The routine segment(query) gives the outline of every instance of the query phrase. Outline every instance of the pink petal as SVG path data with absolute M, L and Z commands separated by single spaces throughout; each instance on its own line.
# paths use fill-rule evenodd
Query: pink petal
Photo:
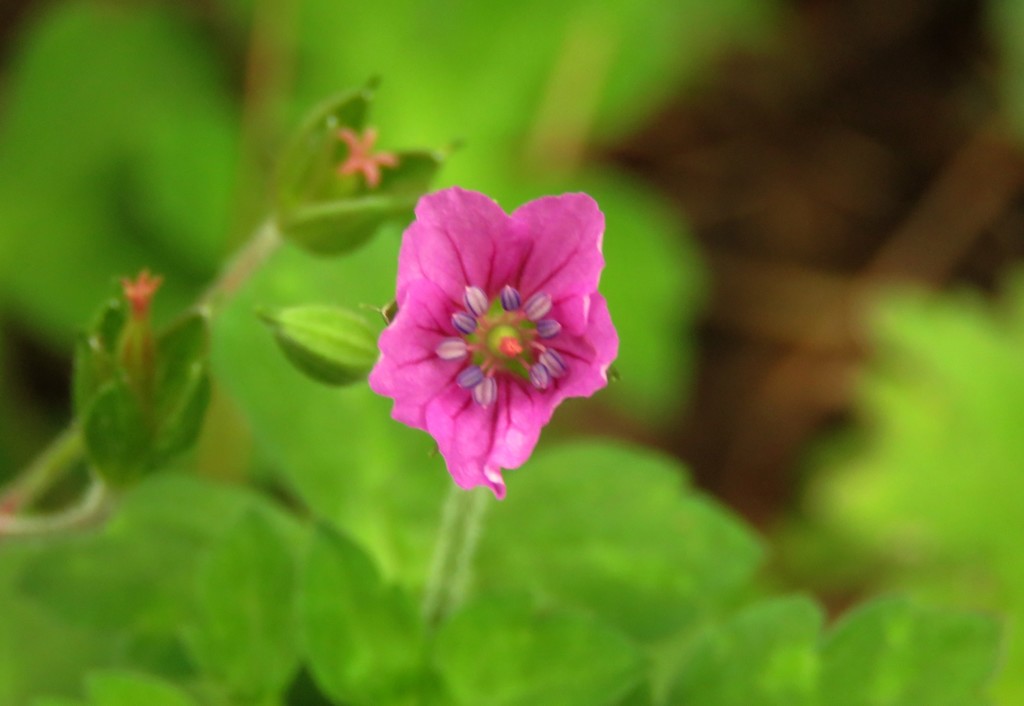
M 496 202 L 482 194 L 453 187 L 421 198 L 416 208 L 416 220 L 404 232 L 399 258 L 397 297 L 400 306 L 409 284 L 422 278 L 440 286 L 453 302 L 461 302 L 465 287 L 469 285 L 480 287 L 490 297 L 496 296 L 499 289 L 510 281 L 520 263 L 527 244 L 514 235 L 510 219 Z
M 455 385 L 454 379 L 462 367 L 461 363 L 442 360 L 435 354 L 438 343 L 452 335 L 448 321 L 450 306 L 443 291 L 431 282 L 417 281 L 410 286 L 395 318 L 378 339 L 381 354 L 369 377 L 369 385 L 374 392 L 394 399 L 392 418 L 416 428 L 427 430 L 425 410 L 427 404 L 447 388 Z
M 486 484 L 501 499 L 506 490 L 500 471 L 504 468 L 517 468 L 528 459 L 538 440 L 541 429 L 550 418 L 554 408 L 550 397 L 536 391 L 527 382 L 502 375 L 498 380 L 497 403 L 485 408 L 473 402 L 466 390 L 450 389 L 430 402 L 427 407 L 427 430 L 436 440 L 454 481 L 464 489 Z
M 522 266 L 518 286 L 523 296 L 528 297 L 539 291 L 544 291 L 557 301 L 573 295 L 583 296 L 596 291 L 604 260 L 601 250 L 604 227 L 604 217 L 594 200 L 586 194 L 575 193 L 540 198 L 522 206 L 511 215 L 517 232 L 532 245 Z
M 619 339 L 611 320 L 606 301 L 602 295 L 595 293 L 590 296 L 589 317 L 586 330 L 582 335 L 560 334 L 553 342 L 553 346 L 563 357 L 569 368 L 569 373 L 563 378 L 557 380 L 552 394 L 553 406 L 570 397 L 587 397 L 607 385 L 607 369 L 618 355 Z

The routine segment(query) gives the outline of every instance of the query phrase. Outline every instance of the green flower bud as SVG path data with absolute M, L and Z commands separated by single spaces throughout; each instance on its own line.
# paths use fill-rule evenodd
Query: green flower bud
M 271 328 L 276 340 L 291 363 L 308 376 L 320 382 L 331 385 L 348 385 L 365 379 L 378 357 L 376 335 L 363 318 L 346 309 L 323 305 L 305 305 L 260 314 L 263 321 Z

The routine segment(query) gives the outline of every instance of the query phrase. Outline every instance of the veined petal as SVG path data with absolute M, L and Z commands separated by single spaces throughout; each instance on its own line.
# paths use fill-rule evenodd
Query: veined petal
M 454 380 L 461 368 L 459 363 L 440 359 L 437 354 L 437 346 L 449 337 L 449 304 L 445 293 L 433 283 L 419 280 L 408 288 L 405 300 L 391 324 L 382 332 L 378 342 L 381 354 L 369 377 L 369 383 L 374 392 L 395 399 L 392 415 L 396 420 L 420 429 L 426 429 L 425 412 L 426 404 L 446 388 L 455 385 Z
M 511 220 L 496 202 L 483 194 L 452 187 L 421 198 L 416 208 L 416 220 L 405 230 L 400 251 L 396 297 L 400 305 L 410 283 L 422 279 L 434 282 L 455 302 L 462 302 L 467 286 L 480 287 L 488 297 L 495 296 L 500 288 L 509 282 L 521 262 L 527 245 L 515 233 Z
M 619 339 L 611 320 L 606 301 L 602 295 L 596 293 L 591 296 L 591 302 L 586 330 L 582 335 L 567 335 L 564 331 L 558 338 L 555 347 L 566 363 L 570 373 L 552 382 L 552 396 L 556 405 L 568 397 L 587 397 L 607 385 L 607 369 L 618 355 Z
M 436 440 L 455 483 L 466 489 L 485 484 L 501 499 L 505 491 L 500 470 L 518 468 L 528 459 L 536 444 L 542 427 L 549 421 L 554 407 L 550 400 L 523 380 L 511 377 L 504 377 L 497 381 L 497 404 L 486 407 L 477 404 L 463 390 L 449 390 L 433 399 L 427 406 L 427 430 Z
M 604 260 L 601 249 L 605 223 L 603 214 L 590 196 L 580 193 L 541 198 L 523 205 L 511 215 L 517 232 L 532 244 L 522 267 L 518 287 L 524 296 L 530 296 L 542 290 L 556 300 L 572 295 L 585 295 L 596 291 Z

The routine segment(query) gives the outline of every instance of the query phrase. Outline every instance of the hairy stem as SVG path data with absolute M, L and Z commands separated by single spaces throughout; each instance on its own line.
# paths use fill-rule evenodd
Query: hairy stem
M 81 528 L 95 524 L 105 518 L 110 508 L 110 498 L 107 487 L 98 477 L 93 476 L 90 485 L 79 501 L 55 513 L 36 516 L 14 516 L 0 515 L 0 537 L 41 536 Z
M 486 492 L 481 490 L 469 491 L 462 490 L 453 484 L 443 506 L 440 526 L 422 606 L 422 613 L 425 624 L 435 627 L 463 601 L 470 581 L 472 561 L 482 532 L 484 514 L 489 500 Z

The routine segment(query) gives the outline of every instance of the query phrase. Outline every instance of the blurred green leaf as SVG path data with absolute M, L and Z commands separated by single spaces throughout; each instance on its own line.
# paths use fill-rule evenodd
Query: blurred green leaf
M 74 409 L 77 417 L 83 418 L 88 406 L 103 385 L 114 377 L 117 363 L 115 358 L 119 339 L 127 319 L 126 307 L 123 298 L 118 295 L 108 299 L 101 307 L 91 326 L 76 339 L 72 388 Z
M 992 703 L 987 693 L 999 656 L 999 635 L 994 621 L 980 616 L 945 612 L 918 607 L 903 599 L 886 599 L 872 602 L 851 612 L 829 633 L 822 650 L 821 689 L 830 706 L 859 706 L 869 703 L 875 706 L 976 706 Z
M 667 705 L 699 704 L 703 706 L 815 706 L 819 703 L 818 686 L 819 659 L 817 649 L 822 623 L 821 609 L 813 602 L 803 598 L 780 598 L 755 604 L 723 624 L 708 629 L 686 652 L 687 656 L 670 690 Z M 824 703 L 833 704 L 840 697 L 826 691 Z
M 158 337 L 156 345 L 157 354 L 155 383 L 152 464 L 157 467 L 193 444 L 199 435 L 210 393 L 210 385 L 208 372 L 209 334 L 208 312 L 191 311 Z
M 83 421 L 83 432 L 90 460 L 106 482 L 115 487 L 124 487 L 138 480 L 147 468 L 151 442 L 149 422 L 144 416 L 136 394 L 123 377 L 118 377 L 102 388 L 95 396 L 92 402 L 86 409 Z
M 114 13 L 92 2 L 82 0 L 52 4 L 28 23 L 8 73 L 0 127 L 0 279 L 21 315 L 40 329 L 63 339 L 88 316 L 89 306 L 105 294 L 111 275 L 132 272 L 145 264 L 167 276 L 160 311 L 181 309 L 200 281 L 210 275 L 227 236 L 236 146 L 235 110 L 222 83 L 212 46 L 170 6 L 137 6 Z
M 555 610 L 537 611 L 530 607 L 529 600 L 487 598 L 478 601 L 460 611 L 441 627 L 435 644 L 435 659 L 458 704 L 470 706 L 609 706 L 619 703 L 643 678 L 644 661 L 638 649 L 621 633 L 583 615 Z
M 359 547 L 335 531 L 320 527 L 314 538 L 307 562 L 302 589 L 302 619 L 306 652 L 315 679 L 325 693 L 340 702 L 366 706 L 412 703 L 425 675 L 424 647 L 420 624 L 406 595 L 396 588 L 385 586 L 371 560 Z
M 584 607 L 631 634 L 646 639 L 654 639 L 696 624 L 735 602 L 748 583 L 762 556 L 753 534 L 714 502 L 684 489 L 684 471 L 670 460 L 647 451 L 591 441 L 543 451 L 517 472 L 508 474 L 508 499 L 492 508 L 478 555 L 477 577 L 482 589 L 524 590 L 563 606 Z
M 196 702 L 183 692 L 170 684 L 149 676 L 124 672 L 106 672 L 91 675 L 87 680 L 87 687 L 93 706 L 195 706 Z
M 892 567 L 883 580 L 887 585 L 927 599 L 994 611 L 1008 611 L 1008 631 L 1013 634 L 1022 617 L 1017 606 L 1024 605 L 1024 566 L 1016 539 L 1024 530 L 1018 499 L 1024 492 L 1024 440 L 1019 425 L 1024 416 L 1024 359 L 1021 355 L 1024 291 L 1019 274 L 1007 284 L 1001 305 L 994 306 L 965 291 L 937 297 L 903 291 L 880 299 L 870 320 L 876 351 L 861 384 L 859 405 L 866 422 L 863 443 L 823 476 L 815 496 L 822 503 L 820 512 L 840 536 L 851 537 L 884 558 Z M 1024 698 L 1024 644 L 1011 640 L 995 693 L 1009 704 Z
M 314 379 L 330 385 L 346 385 L 365 379 L 378 357 L 375 334 L 363 318 L 346 309 L 320 305 L 305 305 L 261 314 L 261 318 L 271 328 L 276 340 L 287 357 L 297 368 Z
M 280 214 L 289 214 L 304 203 L 333 200 L 344 194 L 338 190 L 343 186 L 336 174 L 336 170 L 343 157 L 343 143 L 338 137 L 338 130 L 347 127 L 361 132 L 375 87 L 370 85 L 362 89 L 345 92 L 324 101 L 309 111 L 284 149 L 278 167 L 276 182 L 276 204 Z
M 198 619 L 188 636 L 189 646 L 204 672 L 215 679 L 243 703 L 259 703 L 284 691 L 298 667 L 298 640 L 295 607 L 295 559 L 289 546 L 270 523 L 258 513 L 250 512 L 245 514 L 229 532 L 214 545 L 200 570 L 198 589 Z

